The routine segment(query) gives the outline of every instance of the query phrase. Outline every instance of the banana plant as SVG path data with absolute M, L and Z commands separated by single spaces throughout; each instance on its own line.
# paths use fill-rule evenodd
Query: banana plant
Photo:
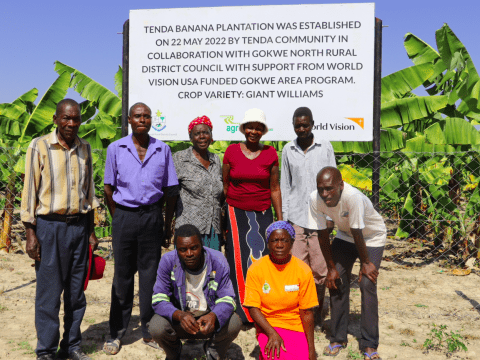
M 38 95 L 38 90 L 34 88 L 21 96 L 12 103 L 0 104 L 0 147 L 9 149 L 9 153 L 1 154 L 2 165 L 2 180 L 7 184 L 6 189 L 4 219 L 0 239 L 0 249 L 8 252 L 11 245 L 11 233 L 16 196 L 21 192 L 22 183 L 21 178 L 24 171 L 26 147 L 33 138 L 50 132 L 54 125 L 52 119 L 57 103 L 65 97 L 68 89 L 68 74 L 62 73 L 49 88 L 36 106 L 34 102 Z

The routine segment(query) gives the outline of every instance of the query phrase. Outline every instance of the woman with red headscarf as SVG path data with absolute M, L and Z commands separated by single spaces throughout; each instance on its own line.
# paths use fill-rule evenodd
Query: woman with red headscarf
M 188 130 L 192 146 L 187 149 L 177 152 L 173 156 L 175 166 L 179 183 L 177 190 L 178 199 L 177 199 L 175 228 L 178 229 L 181 225 L 188 224 L 196 226 L 201 232 L 203 245 L 219 251 L 222 242 L 221 215 L 221 207 L 223 200 L 223 188 L 221 168 L 221 163 L 218 155 L 209 152 L 208 148 L 212 141 L 212 123 L 206 115 L 195 119 L 189 124 Z M 171 227 L 170 223 L 165 225 Z

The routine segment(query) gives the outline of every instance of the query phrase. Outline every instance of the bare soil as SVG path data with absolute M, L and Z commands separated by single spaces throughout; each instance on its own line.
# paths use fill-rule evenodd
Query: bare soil
M 453 276 L 450 271 L 434 263 L 421 266 L 406 267 L 393 262 L 383 261 L 378 282 L 380 326 L 380 345 L 378 350 L 383 359 L 480 359 L 480 278 L 478 269 L 466 276 Z M 35 273 L 32 260 L 22 254 L 0 254 L 0 359 L 35 359 L 36 334 L 34 321 Z M 113 276 L 113 261 L 108 259 L 104 279 L 90 282 L 86 295 L 88 304 L 82 326 L 84 350 L 95 360 L 113 359 L 102 352 L 103 343 L 109 337 L 108 324 L 111 284 Z M 114 359 L 166 359 L 163 352 L 142 344 L 139 323 L 138 294 L 136 297 L 130 327 L 120 352 Z M 351 291 L 351 309 L 348 345 L 335 359 L 364 359 L 359 355 L 360 319 L 360 290 L 354 281 Z M 461 340 L 469 350 L 449 353 L 444 345 L 436 350 L 426 350 L 422 346 L 427 337 L 431 338 L 432 324 L 448 326 L 442 333 L 449 335 L 451 331 L 459 331 L 462 336 Z M 258 359 L 258 348 L 255 337 L 255 329 L 241 333 L 229 349 L 228 360 L 250 359 Z M 323 349 L 328 343 L 329 314 L 324 321 L 324 330 L 315 333 L 315 344 L 319 359 L 324 358 Z M 202 359 L 202 343 L 187 343 L 182 353 L 182 359 Z M 358 274 L 358 264 L 354 269 L 354 274 Z M 104 255 L 109 250 L 104 246 Z M 60 317 L 64 314 L 61 308 Z

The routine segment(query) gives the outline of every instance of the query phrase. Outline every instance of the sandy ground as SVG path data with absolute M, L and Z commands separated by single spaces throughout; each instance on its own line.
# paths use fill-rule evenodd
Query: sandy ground
M 405 267 L 392 262 L 383 261 L 378 282 L 380 307 L 380 342 L 379 351 L 383 359 L 480 359 L 480 271 L 473 272 L 467 276 L 452 276 L 449 271 L 434 264 L 418 267 Z M 25 254 L 0 254 L 0 359 L 35 359 L 36 334 L 34 323 L 35 273 L 32 261 Z M 108 262 L 104 279 L 90 282 L 86 295 L 88 304 L 82 326 L 83 338 L 83 349 L 94 359 L 113 359 L 101 351 L 104 340 L 108 338 L 108 323 L 111 283 L 113 275 L 113 260 Z M 136 296 L 130 328 L 120 352 L 114 359 L 165 359 L 163 351 L 156 350 L 142 344 L 139 323 L 138 297 Z M 444 333 L 459 330 L 463 340 L 469 351 L 458 351 L 449 355 L 445 349 L 425 351 L 422 345 L 429 335 L 433 323 L 448 326 Z M 349 331 L 349 346 L 335 359 L 364 359 L 359 355 L 360 319 L 360 290 L 354 286 L 351 290 L 351 311 Z M 253 329 L 246 332 L 242 332 L 229 349 L 228 360 L 258 359 L 258 350 Z M 315 344 L 319 359 L 324 358 L 322 350 L 328 343 L 327 337 L 329 320 L 329 314 L 325 319 L 325 331 L 315 333 Z M 181 359 L 203 359 L 201 343 L 185 344 Z M 358 274 L 358 264 L 353 271 Z

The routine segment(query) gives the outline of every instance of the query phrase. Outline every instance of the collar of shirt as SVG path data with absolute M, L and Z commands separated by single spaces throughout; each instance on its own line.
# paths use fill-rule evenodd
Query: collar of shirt
M 57 144 L 61 146 L 66 150 L 68 150 L 59 142 L 57 133 L 58 129 L 55 129 L 55 130 L 51 132 L 49 138 L 48 136 L 48 141 L 50 145 L 55 145 Z M 81 142 L 77 135 L 74 140 L 74 144 L 73 145 L 70 149 L 69 151 L 75 150 L 74 149 L 78 146 L 79 146 Z
M 304 150 L 299 146 L 297 140 L 299 138 L 295 138 L 297 139 L 294 139 L 290 146 L 291 146 L 291 148 L 296 150 L 304 154 Z M 322 146 L 322 140 L 316 140 L 316 139 L 314 136 L 312 145 L 307 149 L 307 153 L 309 151 L 316 146 Z
M 140 164 L 144 163 L 154 154 L 155 150 L 162 150 L 162 143 L 156 141 L 156 139 L 149 135 L 149 142 L 143 163 L 139 158 L 137 150 L 133 142 L 133 136 L 131 133 L 130 135 L 120 140 L 119 146 L 122 147 L 127 148 L 128 150 L 138 162 Z
M 194 154 L 193 151 L 193 146 L 192 146 L 188 149 L 190 149 L 190 162 L 193 164 L 197 164 L 201 166 L 201 167 L 205 169 L 205 168 L 200 162 Z M 215 163 L 215 159 L 214 155 L 207 150 L 207 154 L 209 159 L 210 164 L 214 164 Z M 210 170 L 210 167 L 209 168 Z

